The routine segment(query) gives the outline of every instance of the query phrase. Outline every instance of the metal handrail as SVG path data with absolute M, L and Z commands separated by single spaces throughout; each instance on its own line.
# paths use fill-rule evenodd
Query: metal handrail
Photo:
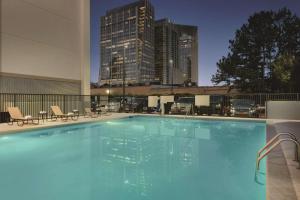
M 259 170 L 260 162 L 263 158 L 269 154 L 274 148 L 282 142 L 288 141 L 291 142 L 295 143 L 295 144 L 297 147 L 295 153 L 296 157 L 296 161 L 299 162 L 299 169 L 300 167 L 299 157 L 300 153 L 299 151 L 300 149 L 300 143 L 296 140 L 289 138 L 284 138 L 286 139 L 281 139 L 279 140 L 275 143 L 263 154 L 258 157 L 257 156 L 256 163 L 256 170 Z
M 296 136 L 293 134 L 289 132 L 281 132 L 279 133 L 275 136 L 262 148 L 257 152 L 257 157 L 259 157 L 264 150 L 268 148 L 271 144 L 275 142 L 275 140 L 281 136 L 285 135 L 290 136 L 290 138 L 295 140 L 298 141 Z M 297 149 L 297 144 L 296 147 Z M 297 159 L 296 157 L 295 160 Z

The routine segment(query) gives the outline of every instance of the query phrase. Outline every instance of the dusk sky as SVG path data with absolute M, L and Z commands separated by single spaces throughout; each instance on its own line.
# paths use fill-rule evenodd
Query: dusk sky
M 211 81 L 211 77 L 217 70 L 216 64 L 220 58 L 228 53 L 229 40 L 234 38 L 234 33 L 243 24 L 247 22 L 248 17 L 256 12 L 263 10 L 277 10 L 284 7 L 288 8 L 294 13 L 300 16 L 300 0 L 180 0 L 150 0 L 155 9 L 155 19 L 165 18 L 166 17 L 179 24 L 182 24 L 198 26 L 199 46 L 199 86 L 212 85 Z M 98 81 L 100 57 L 99 47 L 100 27 L 100 16 L 104 15 L 107 10 L 133 2 L 135 0 L 91 0 L 91 81 L 94 82 Z

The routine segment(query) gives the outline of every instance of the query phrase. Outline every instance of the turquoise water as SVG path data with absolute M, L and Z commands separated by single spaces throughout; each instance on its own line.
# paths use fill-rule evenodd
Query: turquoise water
M 256 152 L 265 142 L 265 124 L 252 122 L 222 121 L 188 120 L 153 117 L 136 117 L 110 121 L 33 131 L 17 134 L 0 136 L 0 199 L 7 200 L 259 200 L 265 199 L 265 162 L 262 163 L 260 173 L 255 176 L 255 162 Z

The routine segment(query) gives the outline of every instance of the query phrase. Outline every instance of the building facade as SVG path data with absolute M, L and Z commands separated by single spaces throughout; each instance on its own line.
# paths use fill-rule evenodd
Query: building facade
M 197 27 L 193 26 L 182 25 L 176 24 L 167 19 L 164 19 L 155 21 L 155 70 L 156 74 L 154 79 L 162 84 L 182 84 L 188 82 L 198 83 L 198 34 Z
M 53 94 L 78 94 L 90 95 L 90 1 L 84 0 L 37 1 L 5 0 L 1 0 L 0 12 L 1 10 L 0 37 L 0 93 Z
M 188 35 L 185 33 L 183 33 L 179 38 L 179 47 L 178 45 L 179 51 L 179 64 L 180 70 L 182 73 L 182 77 L 183 81 L 191 81 L 191 75 L 192 75 L 191 71 L 192 67 L 191 63 L 192 57 L 192 42 L 193 44 L 192 36 Z
M 198 82 L 198 27 L 196 26 L 184 25 L 176 24 L 176 26 L 179 36 L 179 67 L 181 72 L 182 80 L 185 82 L 191 82 L 196 84 L 197 86 Z
M 155 81 L 156 81 L 162 84 L 170 84 L 179 82 L 176 75 L 179 68 L 178 67 L 178 33 L 176 29 L 176 25 L 167 19 L 163 19 L 155 22 Z
M 113 85 L 119 85 L 123 84 L 123 80 L 127 84 L 132 84 L 149 83 L 153 81 L 155 73 L 154 64 L 154 9 L 148 0 L 141 0 L 136 2 L 120 7 L 107 11 L 105 16 L 101 17 L 100 44 L 100 54 L 101 62 L 99 80 L 100 85 L 110 84 Z

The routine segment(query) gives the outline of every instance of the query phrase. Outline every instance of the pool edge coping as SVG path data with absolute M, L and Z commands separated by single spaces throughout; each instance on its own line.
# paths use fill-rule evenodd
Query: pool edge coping
M 111 115 L 100 118 L 86 118 L 84 119 L 89 119 L 91 120 L 83 121 L 78 120 L 74 121 L 69 121 L 65 122 L 53 121 L 54 122 L 58 122 L 54 124 L 49 124 L 29 125 L 25 125 L 21 127 L 16 125 L 8 125 L 7 123 L 3 123 L 2 125 L 5 124 L 11 127 L 15 126 L 15 129 L 9 130 L 0 130 L 0 136 L 2 135 L 20 133 L 20 132 L 37 130 L 45 128 L 45 129 L 49 128 L 65 126 L 68 126 L 80 124 L 92 123 L 115 119 L 119 119 L 137 116 L 142 116 L 171 118 L 175 118 L 191 120 L 195 119 L 202 120 L 226 121 L 234 121 L 251 122 L 266 123 L 267 121 L 266 119 L 248 118 L 225 117 L 205 116 L 195 116 L 187 115 L 189 116 L 181 115 L 168 115 L 152 114 L 130 113 L 114 113 Z M 118 116 L 113 116 L 113 118 L 109 117 L 115 114 L 118 114 Z M 47 121 L 51 123 L 53 122 L 51 121 Z M 31 127 L 26 127 L 29 126 Z

